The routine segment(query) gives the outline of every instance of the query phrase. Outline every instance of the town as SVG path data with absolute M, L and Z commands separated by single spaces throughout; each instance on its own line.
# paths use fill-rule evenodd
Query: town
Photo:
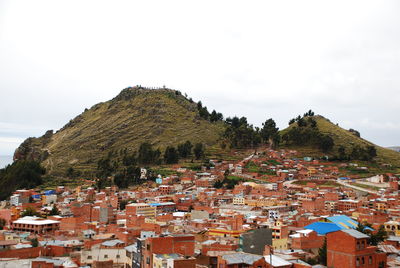
M 250 267 L 258 268 L 277 267 L 287 268 L 320 267 L 400 267 L 400 204 L 398 197 L 400 175 L 389 172 L 376 174 L 377 170 L 391 170 L 388 166 L 382 165 L 382 169 L 357 163 L 332 161 L 302 157 L 295 150 L 263 148 L 255 151 L 248 150 L 244 156 L 235 160 L 213 160 L 197 169 L 176 164 L 168 166 L 168 175 L 162 173 L 154 180 L 148 179 L 146 168 L 141 169 L 142 184 L 122 190 L 115 186 L 99 188 L 94 180 L 84 180 L 76 187 L 60 185 L 51 189 L 20 189 L 14 192 L 10 198 L 1 202 L 0 217 L 0 267 L 58 267 L 103 267 L 128 268 L 195 267 L 199 268 Z

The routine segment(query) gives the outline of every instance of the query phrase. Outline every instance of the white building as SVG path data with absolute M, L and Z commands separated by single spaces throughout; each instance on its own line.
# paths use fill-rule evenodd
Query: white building
M 123 241 L 117 240 L 110 240 L 104 242 L 101 244 L 94 245 L 90 250 L 85 250 L 81 251 L 81 263 L 84 265 L 92 265 L 94 261 L 108 261 L 113 260 L 113 267 L 124 268 L 129 262 L 126 252 L 126 249 L 120 245 L 123 245 Z

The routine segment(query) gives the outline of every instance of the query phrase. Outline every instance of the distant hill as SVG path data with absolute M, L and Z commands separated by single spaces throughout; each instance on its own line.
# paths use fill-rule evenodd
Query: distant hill
M 395 151 L 400 152 L 400 146 L 391 146 L 393 147 L 389 147 L 387 148 Z
M 375 146 L 377 154 L 376 160 L 382 163 L 389 163 L 400 167 L 400 153 L 394 151 L 389 149 L 378 146 L 362 138 L 357 136 L 357 131 L 351 131 L 344 129 L 333 123 L 329 120 L 323 117 L 324 116 L 311 116 L 316 121 L 317 125 L 316 126 L 321 133 L 330 136 L 334 142 L 334 146 L 330 153 L 326 153 L 329 155 L 336 154 L 339 146 L 343 146 L 348 154 L 354 146 L 358 146 L 363 147 L 371 145 Z M 304 146 L 306 147 L 296 147 L 300 151 L 311 156 L 320 156 L 325 154 L 316 148 Z M 285 129 L 280 132 L 282 136 L 289 131 L 289 129 L 297 126 L 297 123 L 293 123 Z
M 56 175 L 63 174 L 70 166 L 84 174 L 93 174 L 99 159 L 106 156 L 110 152 L 117 152 L 126 148 L 129 152 L 135 152 L 144 141 L 152 144 L 154 148 L 160 148 L 162 152 L 164 148 L 170 145 L 175 146 L 188 140 L 193 144 L 199 142 L 209 146 L 216 144 L 224 128 L 224 123 L 220 121 L 211 123 L 200 116 L 197 104 L 184 96 L 179 91 L 168 89 L 147 89 L 140 87 L 122 89 L 120 94 L 110 101 L 97 104 L 76 117 L 55 133 L 48 131 L 40 138 L 29 138 L 23 142 L 15 152 L 14 159 L 32 159 L 40 161 L 50 174 Z

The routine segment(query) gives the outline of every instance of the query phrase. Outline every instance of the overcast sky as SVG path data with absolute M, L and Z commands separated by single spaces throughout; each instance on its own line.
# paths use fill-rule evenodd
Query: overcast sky
M 246 116 L 251 123 L 258 126 L 268 118 L 273 117 L 281 129 L 286 127 L 289 119 L 310 109 L 345 128 L 358 129 L 363 137 L 381 146 L 400 145 L 400 1 L 297 1 L 164 1 L 64 1 L 0 0 L 0 155 L 10 155 L 26 137 L 42 135 L 48 129 L 58 129 L 85 109 L 101 101 L 109 100 L 126 87 L 138 84 L 151 87 L 164 85 L 182 92 L 227 116 Z

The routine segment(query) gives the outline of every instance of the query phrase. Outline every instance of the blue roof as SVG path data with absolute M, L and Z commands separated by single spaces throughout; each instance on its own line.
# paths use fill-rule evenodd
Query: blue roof
M 339 216 L 335 216 L 329 217 L 326 219 L 335 224 L 341 229 L 353 229 L 357 228 L 358 224 L 358 222 L 352 219 L 347 216 L 343 215 L 337 215 Z
M 315 222 L 311 224 L 304 227 L 305 229 L 309 229 L 314 231 L 318 233 L 320 235 L 324 235 L 328 233 L 337 231 L 341 230 L 337 225 L 333 223 L 319 222 Z

